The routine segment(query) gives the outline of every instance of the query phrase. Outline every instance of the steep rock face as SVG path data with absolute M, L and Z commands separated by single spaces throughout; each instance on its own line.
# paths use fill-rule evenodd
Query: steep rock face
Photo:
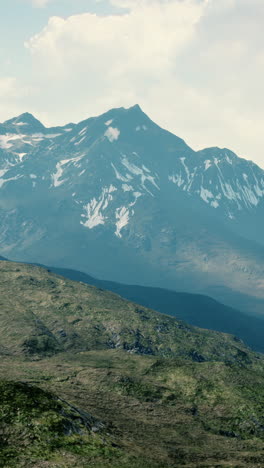
M 1 193 L 0 214 L 1 224 L 0 233 L 1 253 L 11 258 L 77 268 L 96 275 L 122 281 L 204 292 L 210 289 L 213 296 L 222 299 L 223 292 L 219 293 L 214 289 L 216 284 L 263 299 L 264 258 L 263 235 L 264 171 L 253 163 L 239 158 L 227 149 L 210 148 L 196 153 L 181 139 L 159 127 L 148 118 L 137 105 L 129 109 L 114 109 L 101 116 L 63 127 L 47 129 L 29 113 L 0 124 L 0 187 Z

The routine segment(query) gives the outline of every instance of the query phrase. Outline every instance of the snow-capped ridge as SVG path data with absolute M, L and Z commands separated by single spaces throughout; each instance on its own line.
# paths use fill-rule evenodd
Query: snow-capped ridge
M 135 194 L 157 200 L 169 189 L 171 198 L 177 203 L 178 191 L 204 204 L 208 210 L 219 213 L 227 219 L 237 219 L 241 212 L 256 210 L 264 198 L 264 171 L 255 164 L 241 158 L 226 148 L 213 147 L 195 152 L 183 140 L 158 126 L 142 110 L 138 104 L 130 107 L 113 108 L 101 115 L 84 120 L 76 124 L 71 123 L 60 127 L 45 128 L 31 113 L 26 113 L 0 124 L 0 148 L 2 160 L 0 160 L 1 185 L 6 187 L 19 184 L 21 177 L 29 178 L 32 173 L 37 175 L 35 189 L 41 184 L 47 183 L 53 194 L 68 191 L 75 194 L 73 203 L 84 206 L 82 225 L 91 228 L 113 222 L 121 226 L 126 220 L 128 225 L 132 217 L 132 211 L 136 211 L 141 203 L 136 203 Z M 116 203 L 112 206 L 112 193 L 107 190 L 113 185 L 116 189 L 115 197 Z M 101 196 L 97 192 L 97 187 L 101 187 Z M 116 233 L 121 236 L 121 229 L 117 228 Z

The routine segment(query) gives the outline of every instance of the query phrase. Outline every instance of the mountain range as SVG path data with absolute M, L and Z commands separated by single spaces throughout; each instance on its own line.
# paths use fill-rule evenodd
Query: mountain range
M 174 290 L 208 294 L 224 303 L 252 314 L 263 314 L 264 294 L 264 242 L 263 238 L 264 202 L 264 171 L 254 163 L 240 158 L 228 149 L 210 148 L 195 152 L 181 139 L 158 126 L 137 105 L 127 109 L 113 109 L 102 115 L 62 127 L 46 128 L 30 114 L 26 113 L 0 124 L 0 237 L 1 253 L 11 259 L 71 268 L 93 274 L 97 277 L 125 283 L 164 287 Z

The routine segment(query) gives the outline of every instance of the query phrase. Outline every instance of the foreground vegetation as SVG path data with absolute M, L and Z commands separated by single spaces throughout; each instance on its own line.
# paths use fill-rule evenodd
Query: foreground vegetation
M 262 357 L 246 348 L 242 342 L 231 336 L 192 327 L 124 300 L 112 294 L 58 277 L 36 267 L 0 262 L 0 290 L 1 294 L 0 321 L 0 467 L 93 467 L 98 468 L 233 467 L 264 466 L 264 361 Z

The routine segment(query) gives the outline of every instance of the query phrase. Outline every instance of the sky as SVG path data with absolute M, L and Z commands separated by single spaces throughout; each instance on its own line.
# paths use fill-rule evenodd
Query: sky
M 128 107 L 137 103 L 155 122 L 184 139 L 192 148 L 199 149 L 212 146 L 227 147 L 241 156 L 254 161 L 264 168 L 264 156 L 262 141 L 264 118 L 264 36 L 263 32 L 264 0 L 7 0 L 2 0 L 0 22 L 0 122 L 25 112 L 30 112 L 47 126 L 54 126 L 79 121 L 104 112 L 114 107 Z

